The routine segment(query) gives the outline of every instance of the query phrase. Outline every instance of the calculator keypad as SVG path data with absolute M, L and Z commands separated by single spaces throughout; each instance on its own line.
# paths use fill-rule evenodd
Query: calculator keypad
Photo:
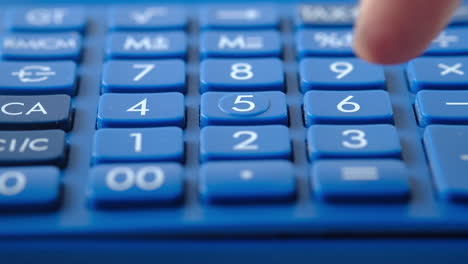
M 352 26 L 359 12 L 355 5 L 326 3 L 274 5 L 255 4 L 209 5 L 140 5 L 40 7 L 7 8 L 1 45 L 0 85 L 0 237 L 11 225 L 1 217 L 1 212 L 56 210 L 50 214 L 27 215 L 51 234 L 76 231 L 92 234 L 117 230 L 130 234 L 144 230 L 153 235 L 175 231 L 191 232 L 211 231 L 215 234 L 250 232 L 254 226 L 266 234 L 306 234 L 323 231 L 366 232 L 453 230 L 453 215 L 466 223 L 468 214 L 450 203 L 466 203 L 468 195 L 462 173 L 467 161 L 464 142 L 467 100 L 465 21 L 460 17 L 453 21 L 458 27 L 450 27 L 438 36 L 423 56 L 404 65 L 377 66 L 354 57 Z M 14 223 L 29 224 L 20 213 Z

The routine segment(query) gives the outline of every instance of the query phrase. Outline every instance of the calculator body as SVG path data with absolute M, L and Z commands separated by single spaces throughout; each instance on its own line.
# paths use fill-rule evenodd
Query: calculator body
M 64 130 L 67 144 L 65 165 L 58 165 L 60 177 L 60 202 L 47 208 L 9 209 L 0 215 L 0 256 L 15 263 L 29 263 L 30 259 L 58 262 L 71 258 L 76 263 L 95 263 L 103 261 L 126 264 L 130 261 L 187 263 L 203 261 L 209 263 L 236 263 L 240 261 L 256 263 L 278 263 L 308 261 L 325 261 L 336 264 L 351 258 L 370 263 L 406 263 L 422 261 L 429 263 L 468 263 L 468 213 L 463 195 L 445 193 L 435 186 L 426 152 L 433 153 L 429 159 L 434 159 L 441 149 L 427 150 L 423 137 L 436 137 L 438 131 L 425 135 L 426 121 L 430 124 L 447 124 L 417 114 L 419 98 L 408 76 L 409 65 L 385 66 L 382 71 L 392 110 L 391 119 L 384 115 L 379 121 L 347 121 L 338 125 L 349 126 L 348 133 L 359 140 L 360 134 L 352 126 L 378 125 L 384 128 L 395 127 L 402 150 L 385 154 L 381 159 L 405 163 L 405 184 L 401 189 L 401 182 L 389 181 L 395 189 L 390 203 L 385 197 L 377 203 L 363 202 L 361 197 L 350 203 L 340 203 L 341 196 L 332 196 L 332 204 L 317 200 L 315 188 L 318 184 L 311 185 L 311 175 L 321 170 L 312 172 L 313 157 L 328 159 L 326 155 L 311 152 L 309 129 L 317 120 L 306 113 L 304 98 L 309 90 L 303 88 L 300 60 L 316 56 L 308 54 L 299 55 L 294 13 L 297 3 L 284 1 L 275 2 L 257 1 L 279 11 L 283 19 L 277 30 L 281 32 L 282 51 L 280 57 L 284 65 L 284 82 L 287 105 L 287 120 L 278 122 L 264 125 L 275 125 L 282 122 L 289 132 L 292 149 L 288 155 L 278 154 L 277 158 L 268 156 L 265 160 L 287 159 L 291 161 L 294 180 L 294 194 L 287 190 L 278 191 L 284 199 L 278 203 L 265 194 L 266 203 L 234 202 L 222 195 L 206 197 L 200 187 L 201 164 L 220 158 L 201 153 L 201 130 L 216 123 L 203 123 L 200 107 L 203 95 L 213 89 L 201 82 L 202 68 L 201 61 L 210 59 L 210 55 L 200 55 L 200 33 L 198 17 L 201 6 L 213 2 L 175 2 L 184 4 L 192 21 L 186 30 L 188 47 L 185 58 L 187 75 L 184 94 L 185 118 L 183 126 L 175 121 L 167 126 L 180 128 L 164 132 L 168 139 L 182 133 L 184 154 L 182 158 L 168 158 L 172 162 L 158 161 L 165 172 L 173 170 L 172 161 L 182 164 L 182 197 L 168 203 L 145 206 L 115 202 L 116 196 L 106 196 L 98 203 L 90 178 L 90 170 L 109 164 L 132 164 L 94 155 L 98 130 L 124 127 L 136 143 L 139 137 L 131 125 L 117 125 L 104 119 L 100 121 L 97 113 L 106 91 L 102 81 L 109 42 L 109 2 L 74 1 L 44 1 L 51 4 L 79 5 L 84 7 L 89 22 L 82 34 L 81 59 L 77 60 L 77 93 L 71 96 L 73 123 Z M 344 160 L 374 162 L 369 156 L 345 158 L 332 157 L 323 169 L 338 166 Z M 132 177 L 152 164 L 152 160 L 140 162 L 145 167 L 132 167 Z M 348 94 L 341 103 L 345 112 L 355 105 Z M 285 167 L 266 162 L 256 169 L 269 171 L 268 167 L 281 170 Z M 142 115 L 146 109 L 143 99 L 131 105 Z M 446 62 L 446 74 L 455 74 L 460 68 Z M 353 57 L 345 54 L 341 55 L 319 55 L 333 60 Z M 104 149 L 111 149 L 115 135 L 105 134 L 102 139 L 111 139 Z M 343 75 L 348 66 L 336 65 L 333 72 Z M 206 140 L 215 138 L 225 132 L 214 130 Z M 143 58 L 138 58 L 140 70 L 148 70 Z M 399 171 L 401 167 L 385 164 L 391 173 Z M 211 168 L 229 175 L 229 167 Z M 245 65 L 241 65 L 239 77 L 245 78 Z M 244 107 L 249 104 L 247 98 L 234 97 L 244 102 Z M 256 123 L 246 124 L 241 122 L 239 126 L 255 127 Z M 248 179 L 253 176 L 241 171 L 242 178 Z M 0 16 L 7 18 L 7 9 L 2 9 Z M 37 131 L 31 127 L 12 130 Z M 121 88 L 109 88 L 109 95 Z M 67 69 L 68 65 L 58 64 L 59 69 Z M 268 61 L 265 67 L 270 67 L 276 61 Z M 34 66 L 45 60 L 34 59 Z M 336 125 L 329 119 L 324 125 Z M 21 77 L 21 70 L 11 76 Z M 464 121 L 453 121 L 461 127 Z M 158 177 L 158 171 L 152 167 L 154 175 Z M 34 68 L 40 73 L 48 70 Z M 17 96 L 13 91 L 6 96 Z M 243 133 L 238 138 L 252 135 Z M 25 1 L 25 5 L 38 3 Z M 167 101 L 177 100 L 168 96 Z M 27 96 L 41 95 L 35 92 Z M 389 141 L 391 134 L 382 142 Z M 280 182 L 286 186 L 290 181 Z M 359 162 L 359 173 L 363 173 Z M 42 109 L 30 108 L 36 112 Z M 54 138 L 64 136 L 58 133 Z M 243 147 L 253 146 L 247 143 Z

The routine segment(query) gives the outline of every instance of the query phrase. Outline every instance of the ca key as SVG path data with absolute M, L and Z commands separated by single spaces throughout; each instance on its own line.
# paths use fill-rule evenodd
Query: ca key
M 67 95 L 47 95 L 43 96 L 4 96 L 0 97 L 0 129 L 30 129 L 59 128 L 67 130 L 70 129 L 72 112 L 71 107 L 71 98 Z

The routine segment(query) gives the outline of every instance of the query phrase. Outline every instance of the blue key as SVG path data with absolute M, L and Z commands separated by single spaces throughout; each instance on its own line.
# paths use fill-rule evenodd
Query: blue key
M 435 186 L 440 196 L 444 199 L 453 201 L 468 202 L 468 178 L 464 176 L 468 170 L 468 126 L 431 125 L 426 128 L 424 135 L 424 143 L 431 169 Z
M 122 127 L 126 128 L 135 127 L 176 126 L 183 127 L 185 123 L 184 95 L 180 93 L 161 93 L 159 94 L 105 94 L 101 96 L 99 104 L 98 117 L 97 123 L 99 128 L 104 127 Z
M 183 169 L 179 164 L 173 163 L 139 163 L 131 165 L 125 164 L 101 165 L 94 167 L 91 171 L 90 190 L 88 199 L 92 205 L 98 208 L 114 208 L 136 206 L 147 206 L 173 204 L 181 200 L 183 195 Z
M 184 148 L 183 133 L 182 129 L 175 127 L 166 127 L 162 128 L 143 128 L 133 129 L 129 128 L 123 129 L 116 129 L 110 128 L 98 130 L 95 135 L 94 141 L 93 158 L 95 163 L 135 162 L 166 161 L 182 161 L 184 157 Z
M 66 151 L 67 147 L 65 139 L 65 133 L 61 130 L 40 130 L 36 131 L 0 131 L 0 165 L 29 164 L 52 164 L 63 165 L 66 159 Z
M 62 60 L 66 59 L 73 60 L 80 60 L 82 40 L 80 35 L 76 33 L 52 33 L 42 34 L 11 33 L 6 35 L 2 39 L 2 48 L 1 53 L 3 58 L 7 60 Z
M 30 129 L 59 128 L 67 130 L 71 128 L 71 119 L 72 115 L 71 100 L 69 96 L 65 95 L 51 95 L 39 96 L 0 96 L 0 129 Z
M 34 94 L 63 94 L 74 95 L 76 86 L 76 66 L 75 62 L 65 61 L 63 62 L 0 62 L 0 94 L 15 94 L 19 95 Z
M 6 21 L 9 29 L 13 31 L 34 32 L 43 32 L 50 31 L 48 32 L 67 31 L 84 31 L 86 24 L 86 17 L 84 8 L 78 7 L 37 7 L 33 8 L 25 7 L 20 7 L 9 10 Z
M 48 166 L 37 166 L 33 167 L 10 167 L 0 169 L 0 208 L 2 212 L 15 211 L 31 211 L 56 209 L 60 201 L 60 172 L 56 167 Z
M 301 87 L 302 91 L 315 90 L 355 90 L 378 89 L 385 89 L 386 84 L 384 71 L 382 67 L 371 64 L 358 59 L 349 59 L 313 58 L 308 59 L 303 59 L 300 64 Z
M 181 60 L 173 59 L 171 60 L 152 60 L 138 61 L 134 60 L 130 61 L 109 61 L 104 66 L 102 81 L 102 88 L 105 93 L 109 92 L 114 93 L 122 92 L 126 93 L 139 92 L 179 92 L 184 93 L 186 90 L 186 70 L 185 63 Z
M 415 108 L 419 123 L 422 126 L 426 126 L 432 124 L 468 124 L 468 117 L 467 113 L 468 109 L 468 91 L 420 91 L 417 95 L 415 103 Z
M 274 91 L 272 92 L 236 93 L 208 92 L 202 95 L 200 111 L 201 126 L 214 125 L 252 125 L 279 124 L 288 125 L 288 114 L 285 93 Z
M 458 25 L 467 24 L 468 22 L 468 5 L 461 5 L 455 12 L 450 23 L 452 25 Z
M 388 92 L 379 90 L 374 91 L 310 91 L 305 94 L 304 99 L 304 113 L 307 127 L 314 124 L 354 124 L 393 123 L 393 113 L 392 106 Z
M 440 33 L 438 37 L 434 39 L 430 47 L 426 50 L 425 55 L 465 55 L 468 51 L 468 28 L 459 27 L 461 28 L 451 28 L 447 29 Z
M 202 165 L 201 170 L 199 189 L 203 199 L 210 203 L 250 203 L 273 202 L 283 202 L 293 200 L 296 194 L 296 180 L 293 171 L 293 165 L 287 161 L 253 161 L 234 162 L 212 162 Z
M 391 125 L 384 124 L 380 125 L 348 125 L 344 126 L 322 125 L 314 125 L 309 128 L 307 136 L 308 153 L 311 160 L 327 158 L 371 158 L 386 157 L 397 158 L 401 156 L 401 146 L 399 137 L 396 128 Z
M 297 14 L 295 18 L 297 26 L 302 27 L 352 27 L 357 17 L 358 13 L 358 5 L 351 4 L 335 3 L 327 3 L 323 3 L 315 4 L 301 4 L 297 9 Z
M 277 90 L 284 91 L 285 81 L 283 66 L 281 60 L 274 58 L 267 59 L 209 59 L 202 61 L 200 73 L 201 89 L 203 92 L 208 91 L 264 91 Z
M 280 125 L 270 125 L 266 126 L 249 126 L 227 127 L 206 127 L 201 130 L 200 149 L 202 161 L 215 160 L 229 160 L 252 159 L 290 159 L 292 151 L 291 142 L 288 128 Z
M 365 203 L 388 202 L 407 202 L 410 196 L 409 174 L 407 169 L 403 162 L 395 160 L 357 160 L 355 161 L 321 161 L 314 163 L 311 172 L 311 184 L 316 196 L 323 200 L 330 202 L 360 202 Z
M 353 43 L 353 32 L 349 29 L 332 29 L 334 30 L 326 29 L 301 29 L 297 31 L 296 39 L 298 52 L 300 57 L 317 56 L 333 56 L 350 57 L 354 56 Z
M 117 33 L 111 33 L 108 38 L 106 50 L 106 53 L 109 58 L 118 59 L 146 59 L 169 58 L 185 58 L 187 54 L 187 38 L 184 32 L 180 31 L 170 31 L 155 33 L 151 32 L 145 33 L 141 32 Z
M 152 5 L 144 6 L 136 6 L 128 5 L 126 6 L 119 6 L 112 9 L 110 13 L 109 22 L 109 27 L 113 30 L 121 30 L 125 31 L 134 30 L 164 30 L 185 29 L 188 22 L 187 14 L 184 8 L 179 6 L 160 5 L 150 6 Z
M 279 25 L 280 19 L 276 9 L 274 7 L 265 5 L 253 5 L 246 4 L 242 5 L 210 5 L 202 8 L 200 16 L 200 26 L 203 28 L 230 29 L 247 29 L 270 28 L 277 28 Z
M 425 89 L 456 90 L 454 89 L 465 89 L 468 82 L 468 74 L 466 66 L 468 66 L 468 57 L 439 57 L 435 58 L 418 58 L 409 62 L 407 70 L 408 79 L 411 89 L 415 92 Z
M 279 33 L 272 30 L 266 31 L 209 31 L 201 34 L 201 40 L 200 49 L 202 56 L 207 57 L 281 57 L 281 41 Z

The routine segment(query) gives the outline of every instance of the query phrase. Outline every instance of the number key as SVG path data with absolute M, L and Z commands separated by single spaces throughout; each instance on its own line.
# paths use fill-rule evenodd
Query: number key
M 338 91 L 310 91 L 305 94 L 304 99 L 304 113 L 307 127 L 314 124 L 358 124 L 381 123 L 392 123 L 393 119 L 393 113 L 390 98 L 387 91 L 376 90 L 374 91 L 354 91 L 350 92 Z
M 401 157 L 401 144 L 395 127 L 390 125 L 364 125 L 350 126 L 314 125 L 309 128 L 307 136 L 308 151 L 310 159 L 335 158 L 366 158 L 389 157 Z
M 111 128 L 98 130 L 95 135 L 94 142 L 93 157 L 94 163 L 119 162 L 154 161 L 182 161 L 184 156 L 184 151 L 183 132 L 180 128 L 172 127 L 165 127 L 163 128 L 122 129 L 113 129 Z
M 183 127 L 185 123 L 184 96 L 180 93 L 158 93 L 154 94 L 105 94 L 101 96 L 98 114 L 98 127 L 144 127 L 167 126 L 176 126 Z
M 212 160 L 269 159 L 290 159 L 292 150 L 289 132 L 287 127 L 279 125 L 271 125 L 267 126 L 256 126 L 234 127 L 206 127 L 201 130 L 201 140 L 200 144 L 202 161 Z
M 383 67 L 373 65 L 358 59 L 339 59 L 317 58 L 303 59 L 300 64 L 301 87 L 304 92 L 310 90 L 357 90 L 380 89 L 385 89 L 385 77 Z
M 130 61 L 116 60 L 107 62 L 104 66 L 102 84 L 103 92 L 108 93 L 127 93 L 150 92 L 185 92 L 186 88 L 186 82 L 185 63 L 181 60 L 159 60 L 137 61 Z
M 281 92 L 274 91 L 272 92 L 236 93 L 209 92 L 202 95 L 201 104 L 201 122 L 203 126 L 210 125 L 249 125 L 276 124 L 288 125 L 288 116 L 285 95 Z
M 243 60 L 237 59 L 210 59 L 204 60 L 201 64 L 201 74 L 200 78 L 202 91 L 259 91 L 284 90 L 284 78 L 283 65 L 280 59 L 273 58 L 266 59 L 247 59 Z

